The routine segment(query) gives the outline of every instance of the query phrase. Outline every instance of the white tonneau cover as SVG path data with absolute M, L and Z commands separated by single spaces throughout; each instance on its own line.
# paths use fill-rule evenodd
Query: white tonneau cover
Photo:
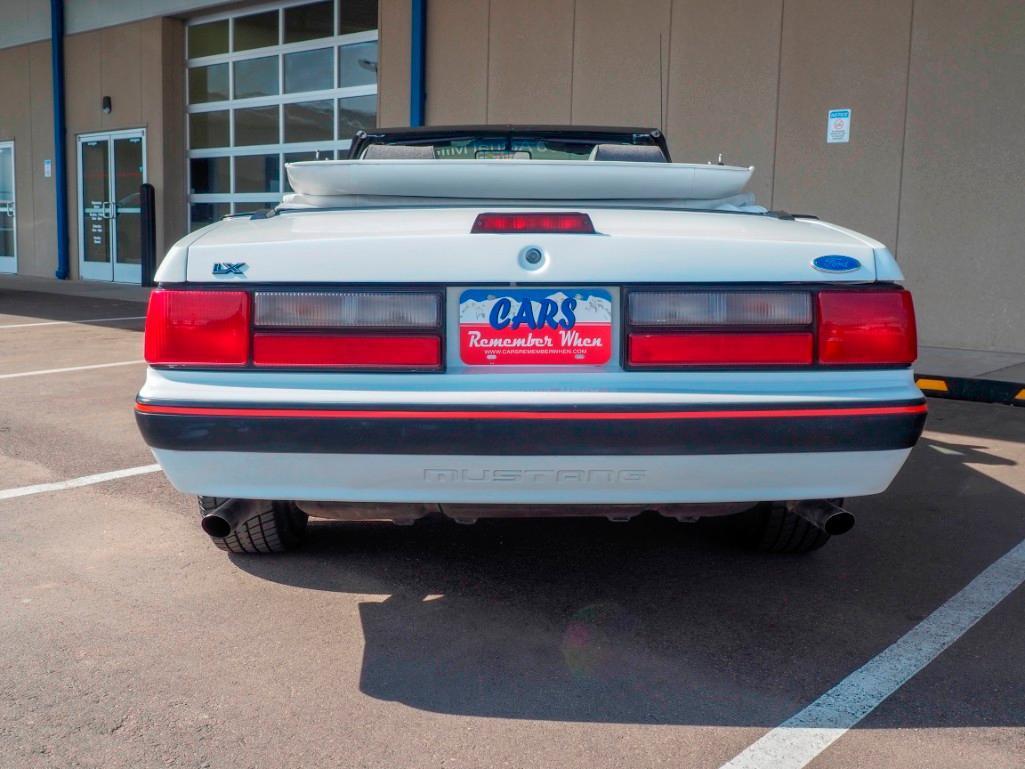
M 390 205 L 423 205 L 479 202 L 489 200 L 510 202 L 571 201 L 577 202 L 596 201 L 661 207 L 759 211 L 766 210 L 754 205 L 752 196 L 741 194 L 755 169 L 748 167 L 691 164 L 605 161 L 503 160 L 386 160 L 311 161 L 288 164 L 286 169 L 294 194 L 286 195 L 282 205 L 287 208 L 324 207 L 339 208 Z

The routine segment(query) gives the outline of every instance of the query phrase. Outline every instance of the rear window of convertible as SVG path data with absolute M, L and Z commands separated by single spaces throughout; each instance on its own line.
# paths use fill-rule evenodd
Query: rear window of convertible
M 437 159 L 529 159 L 552 160 L 588 160 L 598 141 L 525 138 L 521 139 L 507 139 L 503 137 L 483 137 L 430 141 Z

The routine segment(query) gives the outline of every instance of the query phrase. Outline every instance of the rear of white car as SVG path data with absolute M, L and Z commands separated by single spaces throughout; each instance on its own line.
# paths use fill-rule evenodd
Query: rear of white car
M 412 520 L 433 510 L 466 521 L 492 515 L 604 515 L 621 519 L 651 508 L 684 520 L 745 510 L 760 502 L 755 539 L 765 539 L 764 526 L 802 521 L 800 543 L 777 532 L 768 549 L 806 549 L 825 540 L 824 524 L 841 498 L 878 493 L 888 486 L 920 434 L 927 410 L 909 369 L 916 352 L 913 308 L 891 255 L 877 242 L 821 222 L 770 215 L 588 206 L 492 206 L 315 210 L 225 221 L 183 241 L 163 263 L 147 320 L 146 357 L 151 365 L 136 408 L 143 434 L 173 484 L 221 514 L 207 529 L 222 546 L 244 550 L 280 549 L 238 540 L 238 527 L 258 514 L 297 529 L 305 513 L 334 518 Z

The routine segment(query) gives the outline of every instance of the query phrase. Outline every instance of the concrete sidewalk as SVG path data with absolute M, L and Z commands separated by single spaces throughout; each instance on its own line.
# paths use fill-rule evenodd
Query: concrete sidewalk
M 1025 354 L 1017 353 L 920 346 L 918 359 L 915 364 L 916 384 L 925 394 L 930 396 L 989 403 L 1025 406 Z
M 922 376 L 934 376 L 981 379 L 1018 383 L 1025 387 L 1025 353 L 1016 353 L 921 346 L 915 368 Z
M 40 277 L 12 274 L 0 274 L 0 291 L 19 291 L 87 297 L 101 299 L 141 302 L 147 302 L 151 288 L 141 286 L 101 281 L 71 280 L 59 280 L 55 278 Z
M 1001 383 L 1012 383 L 1025 392 L 1025 351 L 1021 353 L 921 346 L 915 368 L 918 378 L 925 380 L 983 380 Z M 139 286 L 104 282 L 71 280 L 61 281 L 55 279 L 17 275 L 0 275 L 0 291 L 21 291 L 80 296 L 102 299 L 143 302 L 147 301 L 151 289 Z M 936 390 L 920 385 L 931 394 L 937 394 Z

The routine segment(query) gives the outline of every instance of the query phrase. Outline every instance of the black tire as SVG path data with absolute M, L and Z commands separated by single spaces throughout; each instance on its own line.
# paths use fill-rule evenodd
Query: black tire
M 801 554 L 813 551 L 823 546 L 831 536 L 794 513 L 787 511 L 783 503 L 773 502 L 760 504 L 725 520 L 729 538 L 745 548 L 757 552 L 783 554 Z
M 255 501 L 206 497 L 199 497 L 200 514 L 204 515 L 223 506 L 243 503 L 252 505 L 253 515 L 239 524 L 231 534 L 223 538 L 211 537 L 211 541 L 220 549 L 230 553 L 247 554 L 281 553 L 298 547 L 304 540 L 309 517 L 293 503 L 277 501 Z

